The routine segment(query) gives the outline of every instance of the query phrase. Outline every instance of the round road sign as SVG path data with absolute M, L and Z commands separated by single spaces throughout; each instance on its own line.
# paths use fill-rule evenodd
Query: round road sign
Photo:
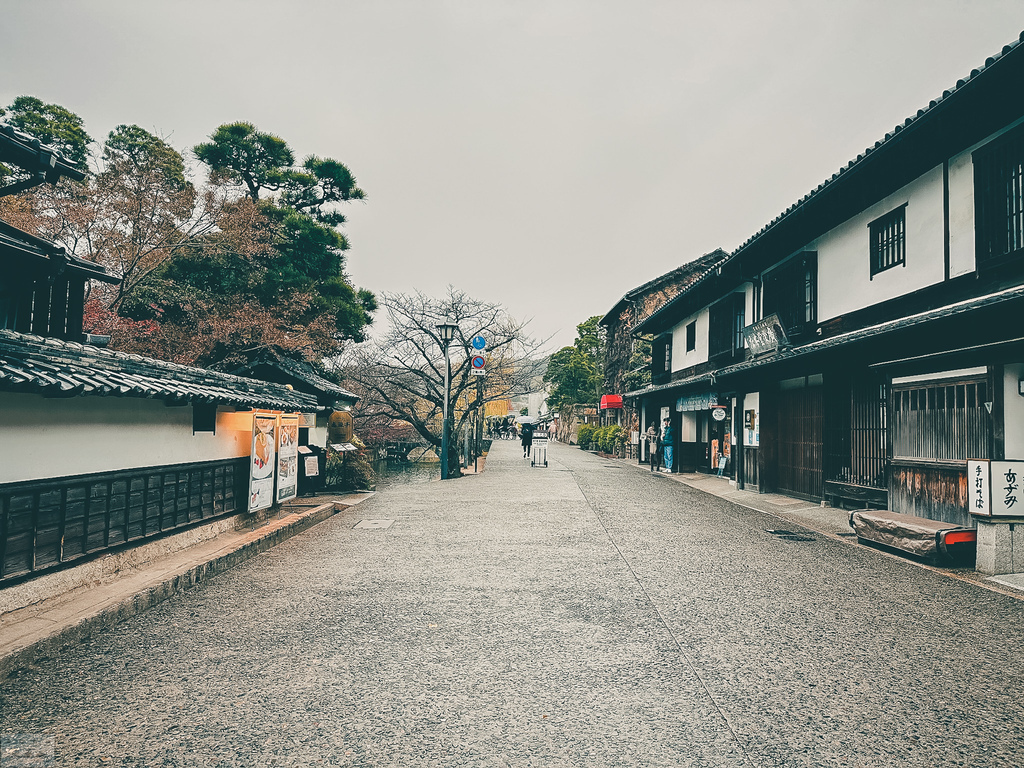
M 472 338 L 471 343 L 474 348 L 478 350 L 484 349 L 486 345 L 486 339 L 481 335 L 477 335 Z
M 484 357 L 479 355 L 472 357 L 471 364 L 474 369 L 484 369 L 486 361 Z

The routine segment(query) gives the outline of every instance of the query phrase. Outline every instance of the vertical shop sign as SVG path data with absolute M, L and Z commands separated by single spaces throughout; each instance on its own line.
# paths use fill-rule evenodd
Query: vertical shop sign
M 274 482 L 278 419 L 277 415 L 254 413 L 250 462 L 250 473 L 248 510 L 252 512 L 272 506 L 274 499 Z
M 281 414 L 278 432 L 278 448 L 277 465 L 278 463 L 276 501 L 279 503 L 297 496 L 298 460 L 298 440 L 299 418 L 297 414 Z
M 991 516 L 990 467 L 988 460 L 968 460 L 967 467 L 968 499 L 968 511 L 972 514 L 982 516 Z
M 991 514 L 995 516 L 1024 517 L 1024 494 L 1021 489 L 1024 476 L 1024 461 L 991 461 Z

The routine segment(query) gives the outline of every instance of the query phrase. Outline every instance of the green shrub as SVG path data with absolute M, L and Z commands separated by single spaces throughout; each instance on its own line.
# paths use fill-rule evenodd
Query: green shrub
M 326 460 L 325 487 L 329 489 L 346 491 L 370 489 L 374 487 L 376 482 L 376 475 L 369 461 L 365 446 L 358 437 L 353 437 L 352 442 L 359 450 L 355 452 L 340 454 L 328 449 Z
M 578 445 L 582 447 L 586 446 L 595 441 L 595 433 L 596 429 L 593 425 L 587 424 L 579 425 L 577 439 Z

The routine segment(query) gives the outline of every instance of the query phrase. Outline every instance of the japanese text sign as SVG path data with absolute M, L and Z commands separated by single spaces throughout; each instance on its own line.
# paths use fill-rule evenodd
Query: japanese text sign
M 991 461 L 991 500 L 993 516 L 1001 516 L 1024 517 L 1024 493 L 1021 489 L 1024 484 L 1024 461 Z
M 990 466 L 988 460 L 968 460 L 967 469 L 968 510 L 972 515 L 991 516 L 992 512 L 991 507 Z

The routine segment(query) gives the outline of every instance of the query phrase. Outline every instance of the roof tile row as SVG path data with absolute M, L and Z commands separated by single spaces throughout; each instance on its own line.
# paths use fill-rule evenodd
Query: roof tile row
M 238 407 L 311 412 L 320 409 L 314 396 L 292 390 L 285 386 L 203 369 L 186 366 L 57 339 L 0 330 L 0 391 L 27 392 L 60 397 L 91 395 L 160 399 L 173 404 L 195 403 L 232 405 Z

